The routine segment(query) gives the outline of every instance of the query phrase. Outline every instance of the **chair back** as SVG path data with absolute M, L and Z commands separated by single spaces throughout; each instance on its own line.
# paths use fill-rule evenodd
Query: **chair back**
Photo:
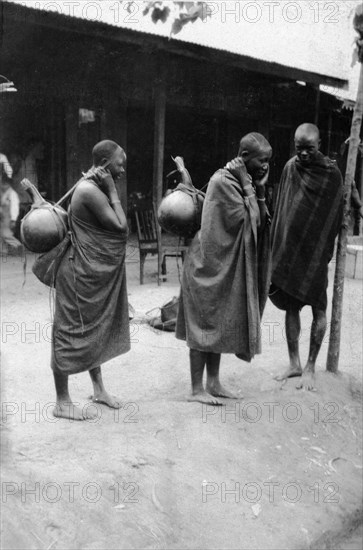
M 158 244 L 158 236 L 155 213 L 152 207 L 148 209 L 135 209 L 135 215 L 137 228 L 138 238 L 140 245 L 145 244 Z

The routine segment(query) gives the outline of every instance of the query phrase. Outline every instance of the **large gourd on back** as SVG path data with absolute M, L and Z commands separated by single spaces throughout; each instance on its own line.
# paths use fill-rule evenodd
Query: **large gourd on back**
M 182 157 L 175 157 L 174 161 L 182 177 L 182 182 L 172 191 L 165 195 L 160 204 L 158 211 L 158 220 L 159 224 L 165 231 L 173 233 L 181 237 L 188 238 L 193 237 L 200 227 L 201 221 L 202 210 L 205 194 L 194 187 L 189 173 L 186 169 Z
M 28 180 L 24 179 L 21 183 L 23 188 L 32 197 L 33 203 L 31 209 L 21 221 L 20 234 L 21 241 L 28 250 L 37 253 L 42 253 L 47 252 L 59 244 L 66 236 L 68 229 L 68 216 L 66 211 L 58 205 L 53 205 L 46 201 L 40 194 L 36 187 Z

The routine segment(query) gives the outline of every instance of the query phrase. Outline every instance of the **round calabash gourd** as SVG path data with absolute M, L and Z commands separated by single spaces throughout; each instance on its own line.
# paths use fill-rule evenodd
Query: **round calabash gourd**
M 40 194 L 38 190 L 32 183 L 25 179 L 21 183 L 23 188 L 31 197 L 33 202 L 31 209 L 21 221 L 20 236 L 22 242 L 26 248 L 32 252 L 39 253 L 47 252 L 59 244 L 66 236 L 68 229 L 68 216 L 66 211 L 58 205 L 47 202 Z
M 158 210 L 158 221 L 160 226 L 166 231 L 185 238 L 192 238 L 200 228 L 202 211 L 205 194 L 194 187 L 190 176 L 184 165 L 184 161 L 180 156 L 174 159 L 178 169 L 182 176 L 182 182 L 174 190 L 170 191 L 163 197 Z

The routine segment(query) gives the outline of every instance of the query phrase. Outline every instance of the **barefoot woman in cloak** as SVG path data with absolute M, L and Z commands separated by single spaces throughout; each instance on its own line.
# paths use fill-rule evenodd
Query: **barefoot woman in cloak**
M 220 404 L 218 397 L 234 397 L 231 393 L 222 386 L 219 380 L 219 366 L 222 353 L 232 353 L 248 363 L 255 354 L 261 352 L 260 320 L 267 297 L 269 282 L 269 219 L 265 201 L 265 185 L 268 179 L 269 163 L 272 152 L 270 144 L 260 133 L 250 133 L 241 139 L 238 157 L 216 172 L 210 180 L 204 203 L 200 230 L 194 238 L 184 264 L 181 295 L 176 332 L 177 338 L 186 340 L 190 351 L 190 363 L 192 387 L 192 394 L 189 400 L 212 404 Z M 202 386 L 205 366 L 207 371 L 206 387 Z
M 68 377 L 72 374 L 89 371 L 93 386 L 93 401 L 118 409 L 122 405 L 104 389 L 100 364 L 130 350 L 128 307 L 125 268 L 125 252 L 128 229 L 126 220 L 115 186 L 115 180 L 123 173 L 126 156 L 122 148 L 112 141 L 104 140 L 96 145 L 93 150 L 94 165 L 74 190 L 69 209 L 69 219 L 72 236 L 72 243 L 62 260 L 56 278 L 56 296 L 51 365 L 53 369 L 57 398 L 54 416 L 81 420 L 92 416 L 89 411 L 82 410 L 73 404 L 68 391 Z

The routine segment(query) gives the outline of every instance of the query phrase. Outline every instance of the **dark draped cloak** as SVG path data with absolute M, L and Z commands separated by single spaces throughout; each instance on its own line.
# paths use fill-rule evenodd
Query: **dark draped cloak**
M 127 352 L 130 348 L 128 304 L 125 269 L 126 235 L 101 229 L 79 219 L 70 212 L 70 227 L 72 231 L 72 244 L 63 258 L 56 276 L 56 293 L 52 351 L 53 359 L 52 363 L 54 371 L 68 375 L 91 369 L 119 355 Z
M 335 238 L 341 226 L 343 206 L 343 187 L 341 173 L 333 161 L 319 153 L 312 165 L 306 167 L 295 157 L 289 160 L 282 173 L 271 230 L 272 248 L 272 283 L 291 296 L 306 304 L 325 310 L 327 306 L 328 264 L 333 257 Z
M 221 169 L 214 174 L 209 183 L 202 215 L 201 228 L 193 240 L 184 263 L 179 308 L 176 331 L 176 338 L 185 339 L 189 348 L 217 353 L 233 353 L 245 361 L 250 361 L 254 355 L 261 352 L 261 336 L 260 321 L 267 297 L 269 281 L 269 223 L 258 229 L 257 217 L 249 204 L 249 200 L 244 198 L 241 185 L 227 169 Z

